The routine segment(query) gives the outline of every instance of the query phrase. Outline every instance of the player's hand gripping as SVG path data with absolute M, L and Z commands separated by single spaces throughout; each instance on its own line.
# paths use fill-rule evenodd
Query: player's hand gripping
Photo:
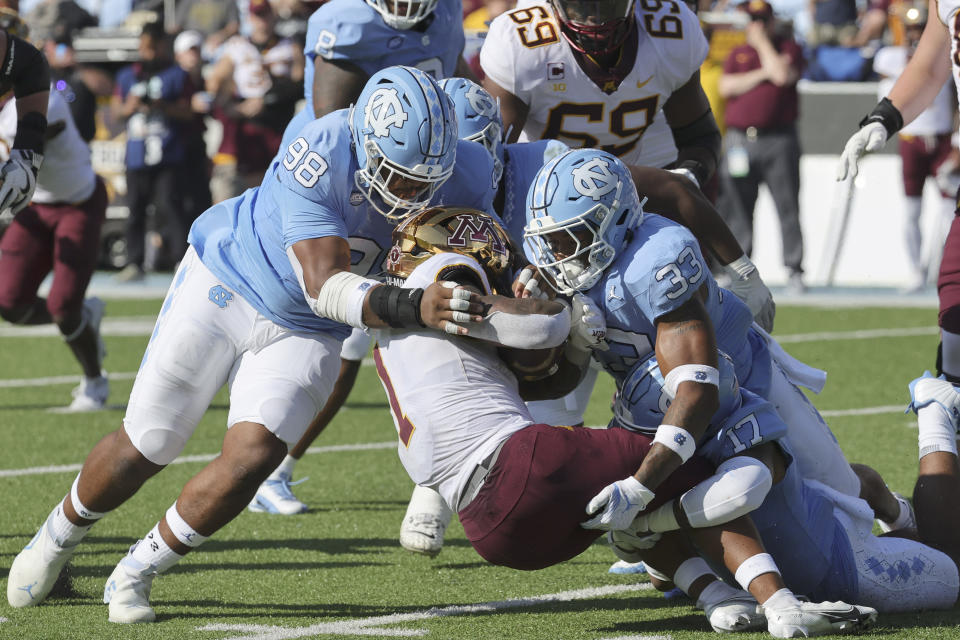
M 570 345 L 581 351 L 589 352 L 595 349 L 604 351 L 610 349 L 605 340 L 606 334 L 606 324 L 604 316 L 601 310 L 592 299 L 582 294 L 578 293 L 571 298 L 571 325 L 569 337 Z
M 479 296 L 453 282 L 442 281 L 433 283 L 425 289 L 420 306 L 421 318 L 426 326 L 455 335 L 468 335 L 468 329 L 460 324 L 482 321 L 485 310 Z
M 859 160 L 867 153 L 877 151 L 884 146 L 888 138 L 887 130 L 882 123 L 874 121 L 866 124 L 853 135 L 848 140 L 841 155 L 837 176 L 837 181 L 847 180 L 848 175 L 851 179 L 857 177 Z
M 537 268 L 533 265 L 528 264 L 518 273 L 512 287 L 513 296 L 517 299 L 531 297 L 548 298 L 552 298 L 549 285 L 543 286 L 542 276 Z
M 0 166 L 0 211 L 8 209 L 15 214 L 29 204 L 36 186 L 37 173 L 42 161 L 42 155 L 33 151 L 22 149 L 14 149 L 11 153 L 8 161 Z
M 731 278 L 731 283 L 726 287 L 748 306 L 756 322 L 767 332 L 772 332 L 774 321 L 776 306 L 770 291 L 760 277 L 758 270 L 748 257 L 745 255 L 729 264 L 722 267 Z
M 590 500 L 586 508 L 587 514 L 594 517 L 580 524 L 585 529 L 617 530 L 625 529 L 630 526 L 634 519 L 654 498 L 654 493 L 633 477 L 633 475 L 622 480 L 609 484 Z

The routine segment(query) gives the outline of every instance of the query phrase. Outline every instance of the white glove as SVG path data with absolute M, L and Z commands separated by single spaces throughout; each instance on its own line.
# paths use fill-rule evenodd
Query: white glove
M 861 157 L 867 153 L 879 150 L 887 143 L 887 129 L 879 122 L 870 122 L 857 131 L 854 135 L 849 138 L 841 155 L 837 176 L 837 181 L 844 181 L 847 177 L 854 178 L 858 173 L 858 163 Z
M 653 548 L 663 535 L 656 533 L 642 533 L 637 535 L 632 532 L 620 530 L 607 532 L 607 541 L 616 556 L 625 562 L 636 563 L 643 560 L 641 552 Z
M 36 178 L 39 167 L 42 162 L 43 156 L 32 151 L 20 149 L 13 149 L 10 155 L 10 159 L 0 167 L 0 210 L 9 209 L 14 214 L 29 204 L 36 186 Z
M 630 526 L 634 519 L 654 498 L 654 493 L 633 477 L 631 476 L 622 480 L 609 484 L 590 500 L 586 508 L 587 514 L 594 516 L 589 520 L 580 524 L 584 529 L 618 530 L 625 529 Z
M 610 348 L 605 341 L 606 329 L 606 322 L 602 311 L 590 297 L 577 293 L 571 299 L 571 325 L 569 339 L 571 346 L 587 353 L 594 349 L 606 351 Z
M 726 287 L 748 306 L 756 322 L 767 332 L 771 332 L 774 324 L 775 304 L 771 292 L 762 280 L 756 267 L 748 257 L 745 255 L 729 264 L 723 266 L 724 271 L 730 276 L 733 281 Z

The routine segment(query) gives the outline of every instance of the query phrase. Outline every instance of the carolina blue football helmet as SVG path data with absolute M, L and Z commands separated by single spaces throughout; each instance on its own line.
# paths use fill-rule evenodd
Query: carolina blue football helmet
M 459 131 L 461 139 L 481 143 L 487 150 L 494 162 L 494 180 L 498 185 L 503 173 L 504 149 L 502 138 L 503 124 L 498 104 L 484 88 L 468 79 L 456 77 L 441 80 L 440 85 L 453 101 L 458 121 Z
M 524 230 L 524 239 L 534 258 L 535 263 L 558 292 L 566 295 L 591 289 L 628 241 L 628 231 L 642 222 L 643 210 L 629 168 L 613 155 L 597 149 L 579 149 L 569 151 L 557 157 L 541 168 L 535 177 L 527 196 L 527 223 Z
M 367 82 L 350 115 L 355 151 L 360 168 L 355 174 L 356 186 L 376 210 L 392 221 L 397 221 L 421 209 L 428 204 L 435 192 L 453 173 L 458 135 L 457 121 L 451 100 L 428 74 L 414 67 L 392 66 L 377 72 Z
M 367 4 L 379 13 L 387 25 L 395 29 L 402 30 L 410 29 L 433 12 L 437 5 L 439 0 L 365 0 Z

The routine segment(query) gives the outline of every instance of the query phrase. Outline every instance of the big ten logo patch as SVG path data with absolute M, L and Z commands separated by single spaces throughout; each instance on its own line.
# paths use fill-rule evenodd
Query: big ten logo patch
M 448 246 L 459 248 L 467 247 L 468 242 L 473 243 L 477 242 L 482 243 L 489 242 L 492 251 L 501 255 L 506 255 L 506 247 L 500 236 L 492 226 L 492 222 L 488 219 L 471 214 L 461 214 L 456 217 L 457 225 L 447 241 Z

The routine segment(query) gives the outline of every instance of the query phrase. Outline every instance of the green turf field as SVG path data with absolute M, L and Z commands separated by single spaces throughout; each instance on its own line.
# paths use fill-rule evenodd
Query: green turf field
M 412 486 L 396 457 L 394 431 L 383 392 L 372 367 L 366 366 L 345 410 L 297 467 L 297 476 L 311 479 L 294 490 L 312 507 L 306 514 L 287 518 L 246 512 L 154 583 L 152 598 L 159 622 L 134 628 L 112 625 L 100 600 L 105 580 L 127 548 L 152 528 L 202 461 L 177 462 L 145 485 L 133 499 L 99 523 L 82 544 L 61 589 L 41 607 L 19 610 L 0 603 L 0 639 L 199 638 L 355 638 L 360 636 L 547 640 L 672 638 L 676 640 L 713 637 L 703 615 L 687 601 L 668 601 L 650 589 L 646 577 L 608 575 L 612 554 L 599 544 L 569 563 L 538 572 L 519 572 L 487 565 L 469 546 L 458 523 L 451 526 L 443 552 L 433 561 L 401 550 L 396 537 Z M 851 460 L 876 466 L 894 489 L 910 494 L 916 471 L 916 432 L 910 417 L 891 407 L 907 404 L 907 382 L 934 364 L 936 311 L 932 309 L 823 309 L 780 307 L 775 331 L 793 355 L 829 371 L 828 386 L 817 400 Z M 109 372 L 123 375 L 112 382 L 111 410 L 92 414 L 56 414 L 48 410 L 68 404 L 73 383 L 43 380 L 76 374 L 77 368 L 58 337 L 0 337 L 0 577 L 5 577 L 13 558 L 69 488 L 78 468 L 50 469 L 57 465 L 77 465 L 98 439 L 120 425 L 125 402 L 148 335 L 107 337 Z M 960 612 L 882 616 L 872 636 L 887 638 L 960 638 Z M 217 453 L 224 430 L 227 397 L 221 391 L 184 453 L 195 456 Z M 108 320 L 155 315 L 160 301 L 109 301 Z M 602 375 L 587 417 L 588 425 L 607 422 L 612 383 Z M 373 446 L 330 452 L 327 447 L 359 444 Z

